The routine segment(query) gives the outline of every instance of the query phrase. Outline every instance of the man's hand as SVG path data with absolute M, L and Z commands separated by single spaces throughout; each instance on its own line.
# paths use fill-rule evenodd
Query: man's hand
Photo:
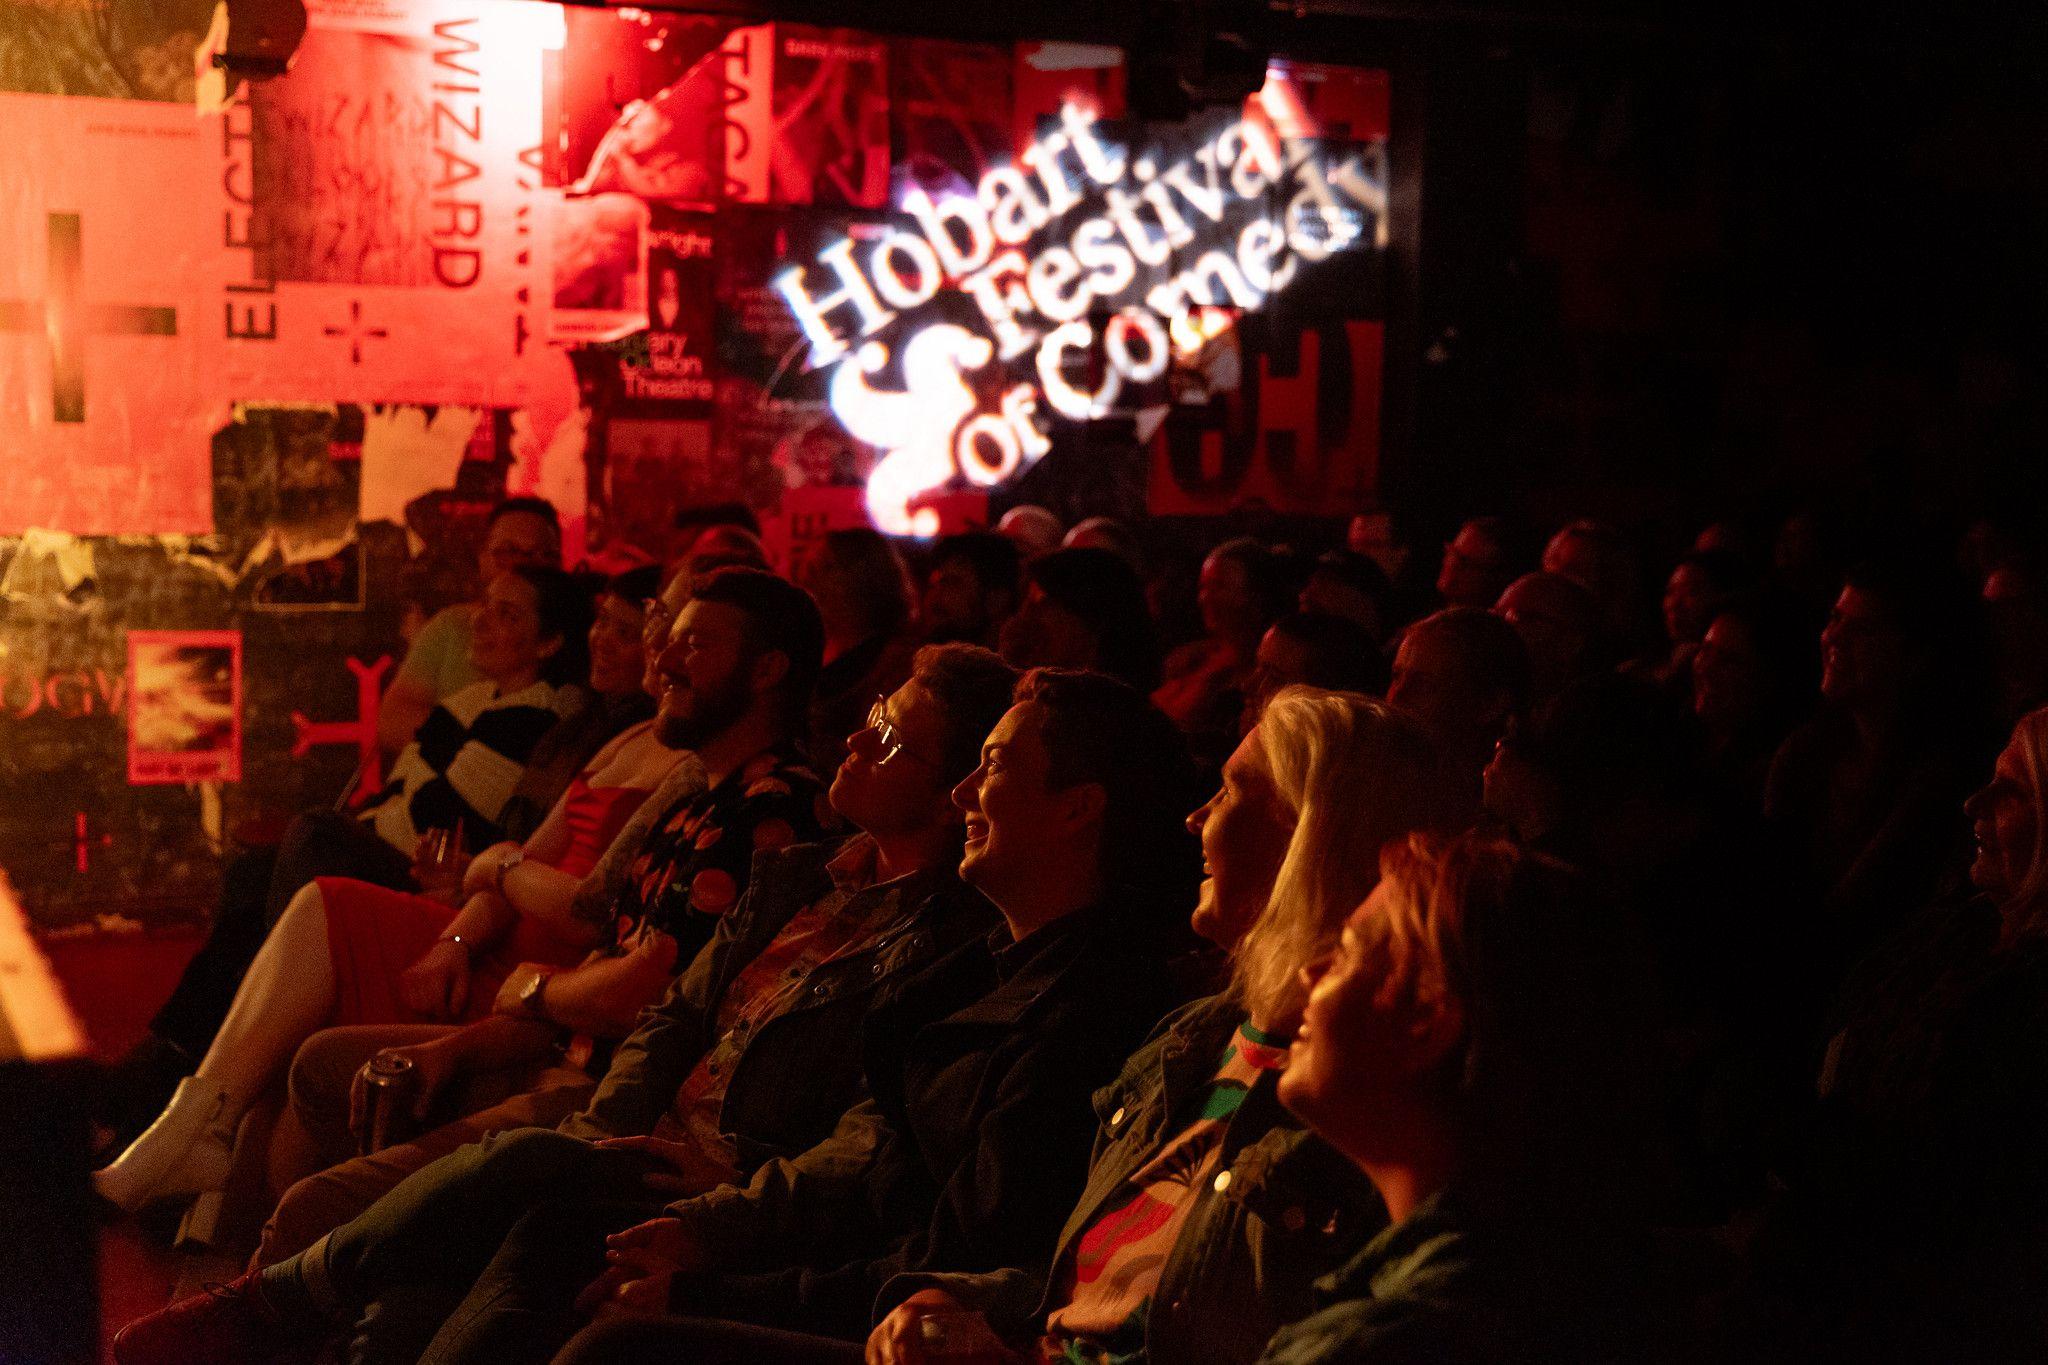
M 639 1224 L 607 1238 L 607 1269 L 580 1293 L 575 1307 L 587 1315 L 616 1302 L 622 1289 L 627 1285 L 660 1277 L 658 1312 L 667 1312 L 669 1279 L 677 1272 L 696 1272 L 708 1268 L 708 1258 L 687 1231 L 682 1219 L 663 1217 Z M 633 1304 L 650 1302 L 658 1287 L 649 1284 L 631 1294 Z
M 433 1102 L 466 1067 L 459 1047 L 453 1045 L 458 1033 L 448 1039 L 382 1049 L 378 1055 L 404 1057 L 412 1060 L 411 1116 L 415 1122 L 423 1122 Z M 361 1134 L 368 1095 L 360 1068 L 350 1084 L 350 1132 Z
M 695 1142 L 673 1141 L 648 1135 L 601 1139 L 592 1144 L 599 1149 L 643 1153 L 662 1163 L 642 1177 L 644 1186 L 652 1192 L 674 1196 L 699 1194 L 732 1178 L 732 1171 L 723 1163 L 706 1157 Z
M 429 1019 L 446 1021 L 458 1018 L 468 1003 L 470 987 L 470 959 L 465 946 L 450 939 L 439 939 L 419 959 L 400 974 L 401 995 L 408 1008 Z
M 941 1289 L 928 1288 L 911 1295 L 886 1316 L 870 1335 L 866 1347 L 866 1365 L 920 1365 L 947 1360 L 1008 1361 L 1014 1356 L 981 1313 L 971 1310 Z

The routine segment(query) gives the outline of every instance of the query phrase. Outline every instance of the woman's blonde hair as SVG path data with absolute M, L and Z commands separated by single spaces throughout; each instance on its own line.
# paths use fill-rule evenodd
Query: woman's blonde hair
M 1296 686 L 1283 689 L 1267 704 L 1254 733 L 1280 804 L 1295 822 L 1267 903 L 1232 953 L 1232 994 L 1263 1022 L 1274 1025 L 1297 1015 L 1302 993 L 1297 973 L 1334 943 L 1346 919 L 1378 882 L 1381 847 L 1402 834 L 1442 826 L 1452 809 L 1438 749 L 1419 722 L 1375 699 Z
M 2036 838 L 2032 859 L 1998 906 L 2006 927 L 2002 935 L 2006 941 L 2048 933 L 2048 707 L 2042 707 L 2023 716 L 2016 724 L 2012 736 L 2028 786 L 2027 796 L 2032 805 Z

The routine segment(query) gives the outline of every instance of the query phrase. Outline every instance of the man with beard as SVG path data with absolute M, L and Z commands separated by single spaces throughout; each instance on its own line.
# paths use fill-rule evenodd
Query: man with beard
M 690 963 L 746 887 L 757 854 L 816 839 L 831 812 L 790 737 L 805 711 L 821 655 L 822 626 L 808 595 L 777 577 L 752 570 L 728 570 L 707 579 L 681 608 L 651 668 L 659 691 L 658 738 L 668 747 L 689 750 L 578 887 L 571 908 L 590 925 L 597 946 L 582 964 L 559 971 L 523 964 L 506 980 L 489 1017 L 440 1037 L 432 1048 L 398 1047 L 414 1064 L 413 1117 L 450 1116 L 446 1097 L 481 1079 L 508 1098 L 433 1129 L 417 1139 L 340 1165 L 293 1186 L 266 1231 L 259 1259 L 277 1260 L 366 1208 L 412 1171 L 493 1131 L 552 1125 L 581 1106 L 606 1066 L 602 1046 L 626 1036 Z
M 740 1178 L 771 1156 L 793 1156 L 826 1137 L 861 1087 L 861 1021 L 879 998 L 932 962 L 989 934 L 998 914 L 956 874 L 965 820 L 950 792 L 979 761 L 981 740 L 1007 709 L 1015 674 L 990 651 L 958 645 L 921 650 L 909 682 L 875 704 L 832 782 L 830 802 L 861 831 L 850 839 L 797 846 L 760 858 L 744 904 L 720 921 L 713 941 L 618 1049 L 592 1103 L 555 1129 L 528 1127 L 495 1134 L 423 1169 L 331 1236 L 247 1283 L 174 1306 L 124 1333 L 116 1355 L 122 1361 L 239 1359 L 267 1342 L 317 1330 L 323 1319 L 361 1318 L 356 1349 L 376 1359 L 413 1357 L 510 1228 L 539 1199 L 569 1197 L 663 1199 Z

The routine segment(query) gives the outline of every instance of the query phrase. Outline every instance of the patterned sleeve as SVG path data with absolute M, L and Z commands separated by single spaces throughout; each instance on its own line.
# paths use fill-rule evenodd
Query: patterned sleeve
M 757 774 L 742 774 L 745 783 L 738 801 L 719 819 L 708 820 L 695 836 L 694 847 L 671 883 L 670 896 L 681 890 L 681 900 L 663 908 L 663 918 L 679 944 L 679 961 L 687 962 L 708 942 L 719 918 L 731 910 L 745 893 L 755 855 L 818 839 L 824 833 L 821 821 L 822 792 L 816 779 L 802 768 L 777 765 Z
M 619 901 L 628 889 L 632 864 L 657 822 L 682 802 L 702 791 L 708 781 L 702 763 L 694 754 L 685 754 L 614 838 L 595 866 L 586 874 L 573 897 L 571 910 L 577 919 L 607 927 L 613 922 Z

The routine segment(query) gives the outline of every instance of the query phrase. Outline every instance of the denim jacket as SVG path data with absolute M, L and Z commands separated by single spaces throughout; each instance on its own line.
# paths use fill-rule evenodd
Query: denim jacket
M 1354 1166 L 1301 1128 L 1278 1106 L 1271 1075 L 1258 1083 L 1226 1127 L 1220 1172 L 1200 1193 L 1161 1272 L 1146 1330 L 1146 1359 L 1178 1365 L 1252 1361 L 1279 1327 L 1314 1311 L 1313 1281 L 1348 1261 L 1385 1223 L 1384 1209 L 1369 1182 Z M 1013 1269 L 984 1274 L 904 1275 L 886 1285 L 876 1311 L 885 1313 L 918 1289 L 939 1288 L 988 1317 L 995 1330 L 1012 1340 L 1035 1339 L 1053 1310 L 1059 1272 L 1102 1209 L 1187 1123 L 1189 1099 L 1208 1083 L 1243 1011 L 1237 1003 L 1217 995 L 1188 1005 L 1168 1018 L 1127 1063 L 1116 1081 L 1093 1096 L 1099 1124 L 1089 1182 L 1061 1232 L 1051 1264 L 1053 1277 Z
M 855 892 L 842 913 L 889 919 L 889 904 L 905 911 L 895 931 L 812 972 L 803 1002 L 763 1021 L 735 1064 L 721 1110 L 721 1128 L 734 1138 L 739 1167 L 749 1172 L 771 1157 L 794 1154 L 823 1139 L 861 1093 L 861 1022 L 884 987 L 903 980 L 970 939 L 984 935 L 998 919 L 992 905 L 960 882 L 949 864 Z M 834 889 L 828 865 L 847 845 L 818 842 L 757 856 L 747 897 L 722 919 L 712 940 L 619 1047 L 588 1108 L 564 1121 L 560 1130 L 589 1140 L 651 1132 L 700 1058 L 716 1045 L 719 1008 L 732 982 L 798 913 Z

